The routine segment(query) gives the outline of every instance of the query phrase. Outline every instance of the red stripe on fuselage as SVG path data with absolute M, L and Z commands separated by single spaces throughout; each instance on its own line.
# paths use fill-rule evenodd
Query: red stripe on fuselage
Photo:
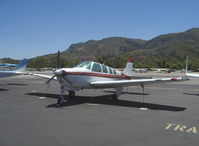
M 118 75 L 104 74 L 89 72 L 68 72 L 64 71 L 65 74 L 72 75 L 78 75 L 93 76 L 99 77 L 112 78 L 121 78 L 122 79 L 127 78 L 129 77 L 124 74 Z

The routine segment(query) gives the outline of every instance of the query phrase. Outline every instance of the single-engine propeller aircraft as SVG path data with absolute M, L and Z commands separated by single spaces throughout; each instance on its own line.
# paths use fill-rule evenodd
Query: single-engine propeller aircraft
M 199 74 L 193 73 L 188 73 L 188 57 L 187 55 L 186 64 L 185 75 L 188 77 L 194 77 L 198 78 L 199 76 Z
M 25 70 L 26 72 L 26 66 L 28 62 L 28 61 L 29 60 L 25 59 L 21 61 L 18 66 L 17 65 L 14 69 L 8 70 L 4 70 L 0 71 L 0 78 L 5 77 L 7 77 L 19 75 L 26 74 Z
M 122 72 L 102 64 L 92 61 L 84 61 L 72 68 L 60 68 L 60 54 L 58 50 L 57 61 L 57 68 L 53 71 L 54 75 L 52 76 L 30 73 L 32 75 L 40 77 L 50 79 L 45 83 L 47 84 L 53 80 L 57 80 L 59 83 L 61 92 L 57 102 L 61 106 L 64 102 L 64 98 L 63 96 L 66 89 L 69 93 L 69 96 L 74 97 L 75 95 L 75 91 L 86 89 L 108 88 L 116 88 L 116 93 L 114 97 L 113 95 L 113 100 L 117 100 L 120 95 L 122 94 L 123 88 L 124 87 L 137 85 L 141 85 L 142 86 L 144 92 L 144 84 L 153 83 L 167 82 L 180 81 L 184 81 L 189 79 L 185 77 L 166 78 L 154 79 L 132 79 L 133 74 L 132 71 L 133 63 L 133 59 L 129 57 L 127 64 L 125 68 Z

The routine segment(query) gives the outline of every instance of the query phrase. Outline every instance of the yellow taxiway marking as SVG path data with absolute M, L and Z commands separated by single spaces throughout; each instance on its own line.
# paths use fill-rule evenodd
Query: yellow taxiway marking
M 197 130 L 196 126 L 193 126 L 189 127 L 191 126 L 181 125 L 170 123 L 166 123 L 166 125 L 164 129 L 167 130 L 177 131 L 181 132 L 190 133 L 197 134 Z
M 87 103 L 87 105 L 94 106 L 99 106 L 99 104 Z

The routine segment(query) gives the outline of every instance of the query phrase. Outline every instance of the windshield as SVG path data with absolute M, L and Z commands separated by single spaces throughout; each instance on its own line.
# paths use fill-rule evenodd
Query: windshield
M 90 70 L 92 62 L 90 61 L 85 61 L 83 62 L 82 62 L 76 65 L 75 67 L 81 68 L 85 68 Z

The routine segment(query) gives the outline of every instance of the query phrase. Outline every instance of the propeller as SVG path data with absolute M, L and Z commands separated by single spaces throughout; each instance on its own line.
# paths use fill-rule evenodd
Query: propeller
M 72 85 L 72 82 L 67 79 L 64 75 L 62 75 L 63 79 L 67 82 Z
M 60 67 L 60 53 L 59 50 L 57 54 L 56 65 L 56 69 L 59 69 Z
M 54 71 L 54 76 L 51 76 L 53 77 L 49 79 L 45 84 L 47 84 L 51 82 L 55 77 L 61 77 L 67 82 L 72 85 L 72 82 L 67 79 L 64 74 L 64 70 L 63 72 L 61 68 L 60 70 L 60 54 L 59 50 L 57 54 L 56 65 L 56 69 Z
M 56 76 L 55 74 L 52 78 L 51 78 L 46 82 L 44 83 L 46 84 L 50 83 Z

